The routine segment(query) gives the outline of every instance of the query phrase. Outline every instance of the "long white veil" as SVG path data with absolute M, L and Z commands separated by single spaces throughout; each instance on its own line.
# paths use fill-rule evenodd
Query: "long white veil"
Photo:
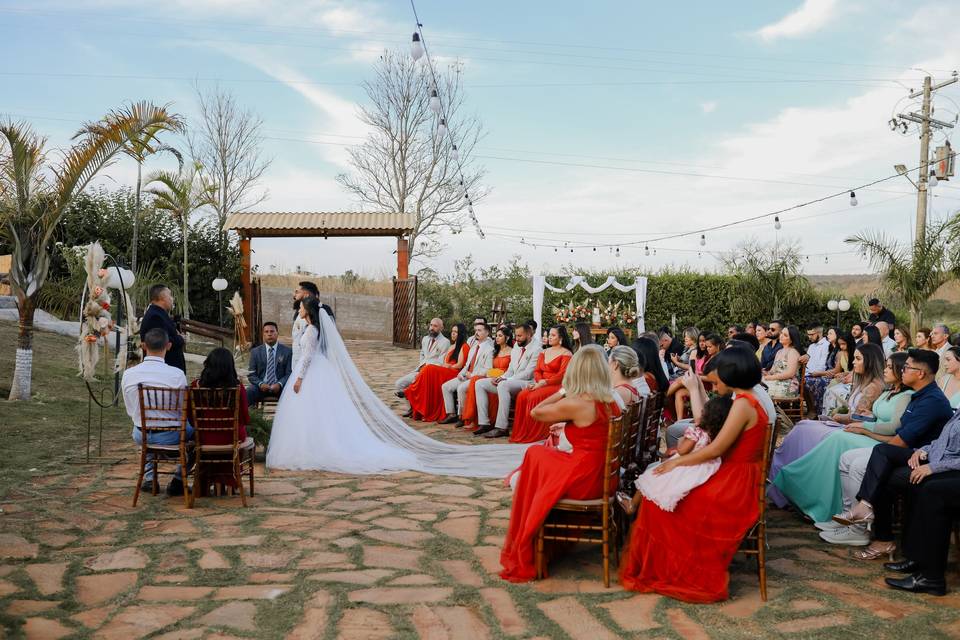
M 324 349 L 328 360 L 334 365 L 341 375 L 349 396 L 361 419 L 377 438 L 414 455 L 419 466 L 414 470 L 432 474 L 471 477 L 505 477 L 519 466 L 528 445 L 505 444 L 501 445 L 458 445 L 440 442 L 425 435 L 408 425 L 400 418 L 379 398 L 365 382 L 349 355 L 335 324 L 326 311 L 321 308 L 318 349 Z

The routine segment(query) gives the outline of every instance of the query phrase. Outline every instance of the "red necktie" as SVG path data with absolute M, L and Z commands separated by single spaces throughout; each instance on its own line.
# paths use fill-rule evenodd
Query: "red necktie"
M 431 338 L 430 345 L 428 349 L 428 350 L 432 351 L 433 348 L 436 340 L 435 336 L 434 338 Z
M 524 356 L 525 351 L 525 347 L 524 345 L 521 349 L 521 352 L 520 357 L 518 360 L 522 359 L 523 355 Z M 518 363 L 519 365 L 519 362 Z
M 473 355 L 468 365 L 466 370 L 469 372 L 473 372 L 473 366 L 477 358 L 479 351 L 479 345 L 478 345 L 476 350 Z

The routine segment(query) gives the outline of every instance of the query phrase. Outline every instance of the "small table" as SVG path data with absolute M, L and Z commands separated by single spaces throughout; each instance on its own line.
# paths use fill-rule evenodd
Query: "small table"
M 595 338 L 601 336 L 606 336 L 608 332 L 608 328 L 598 327 L 591 327 L 591 333 Z M 633 332 L 631 328 L 622 328 L 625 335 L 628 339 L 632 339 Z

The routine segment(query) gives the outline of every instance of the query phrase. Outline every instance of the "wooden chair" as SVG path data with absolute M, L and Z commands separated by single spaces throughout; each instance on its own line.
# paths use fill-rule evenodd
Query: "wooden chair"
M 758 483 L 759 516 L 757 521 L 743 539 L 740 551 L 747 555 L 755 555 L 757 559 L 757 568 L 761 598 L 764 603 L 767 599 L 766 570 L 766 553 L 768 546 L 766 536 L 766 497 L 767 479 L 777 441 L 777 437 L 782 421 L 778 418 L 774 423 L 773 427 L 767 426 L 767 431 L 761 466 L 762 473 Z
M 243 485 L 243 475 L 247 474 L 250 487 L 250 495 L 254 496 L 254 465 L 255 443 L 252 437 L 248 436 L 241 442 L 238 437 L 240 401 L 237 388 L 190 388 L 189 393 L 190 420 L 194 428 L 195 459 L 193 491 L 187 506 L 192 507 L 194 501 L 200 494 L 202 473 L 205 467 L 218 465 L 223 466 L 228 465 L 240 494 L 242 505 L 246 507 L 247 503 Z M 232 440 L 231 444 L 203 444 L 203 434 L 222 434 L 226 432 L 230 433 Z
M 175 475 L 175 470 L 161 470 L 160 464 L 180 464 L 185 482 L 186 480 L 188 458 L 187 453 L 194 445 L 186 439 L 186 388 L 153 387 L 139 384 L 138 389 L 140 409 L 140 425 L 141 436 L 139 472 L 133 500 L 133 507 L 137 505 L 147 465 L 152 467 L 152 495 L 157 495 L 159 491 L 158 475 Z M 177 444 L 165 445 L 149 443 L 150 435 L 171 432 L 179 432 L 179 440 Z M 189 497 L 185 485 L 184 492 L 184 503 L 189 506 Z
M 644 415 L 647 397 L 641 397 L 637 402 L 629 406 L 623 414 L 623 424 L 620 447 L 621 455 L 621 471 L 628 469 L 632 465 L 640 466 L 639 453 L 639 441 L 644 423 Z M 618 548 L 622 548 L 624 541 L 624 535 L 629 527 L 630 517 L 615 501 L 614 508 L 617 527 L 617 536 L 616 543 Z M 624 478 L 620 477 L 619 489 L 624 489 Z
M 644 398 L 643 423 L 638 443 L 637 462 L 642 473 L 649 464 L 658 460 L 660 456 L 659 449 L 661 418 L 666 394 L 658 392 Z
M 538 580 L 545 576 L 545 564 L 544 545 L 546 540 L 602 544 L 604 586 L 610 587 L 610 557 L 611 540 L 615 540 L 617 526 L 612 510 L 616 489 L 618 485 L 621 462 L 621 446 L 623 426 L 623 416 L 611 417 L 609 422 L 605 462 L 605 476 L 602 498 L 590 500 L 560 500 L 552 509 L 538 531 L 535 550 L 535 562 Z M 550 517 L 555 514 L 569 514 L 592 515 L 598 518 L 600 524 L 551 522 Z M 619 563 L 619 549 L 613 544 L 613 550 Z
M 799 366 L 799 394 L 795 397 L 777 397 L 773 398 L 775 404 L 778 408 L 782 409 L 788 418 L 795 423 L 803 419 L 806 415 L 806 411 L 805 364 L 801 363 Z

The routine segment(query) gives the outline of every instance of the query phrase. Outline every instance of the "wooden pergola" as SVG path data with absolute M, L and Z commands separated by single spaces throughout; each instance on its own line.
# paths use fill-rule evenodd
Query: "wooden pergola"
M 408 269 L 409 255 L 408 240 L 415 227 L 415 215 L 404 213 L 327 212 L 245 212 L 229 215 L 223 229 L 236 231 L 240 237 L 242 294 L 247 325 L 255 335 L 259 328 L 254 326 L 254 310 L 251 303 L 252 297 L 251 243 L 253 238 L 301 237 L 397 237 L 397 280 L 409 279 Z

